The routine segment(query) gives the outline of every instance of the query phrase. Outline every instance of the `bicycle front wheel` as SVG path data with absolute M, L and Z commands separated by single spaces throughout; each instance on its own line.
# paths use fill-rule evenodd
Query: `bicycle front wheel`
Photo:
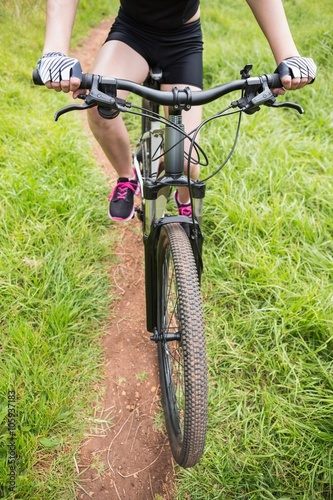
M 173 455 L 176 462 L 183 467 L 193 467 L 202 455 L 205 442 L 207 423 L 207 397 L 208 393 L 205 338 L 200 287 L 195 261 L 190 243 L 184 229 L 178 224 L 167 224 L 161 228 L 157 251 L 157 319 L 159 339 L 158 346 L 158 354 L 162 399 L 168 435 Z

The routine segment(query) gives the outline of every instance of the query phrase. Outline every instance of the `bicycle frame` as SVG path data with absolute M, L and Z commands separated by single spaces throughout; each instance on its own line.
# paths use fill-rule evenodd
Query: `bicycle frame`
M 203 201 L 205 193 L 205 184 L 200 181 L 190 181 L 193 217 L 165 215 L 165 210 L 172 188 L 189 185 L 189 180 L 184 174 L 184 127 L 182 123 L 182 110 L 169 107 L 169 120 L 171 124 L 161 128 L 161 122 L 152 115 L 148 131 L 144 131 L 140 142 L 142 146 L 146 140 L 149 145 L 150 157 L 142 160 L 150 163 L 149 170 L 144 165 L 143 172 L 149 172 L 147 177 L 142 178 L 138 159 L 134 153 L 134 163 L 142 190 L 142 211 L 141 218 L 143 225 L 143 237 L 145 252 L 146 313 L 147 331 L 155 332 L 157 322 L 156 311 L 156 299 L 157 295 L 155 269 L 156 271 L 156 249 L 161 227 L 166 224 L 174 223 L 183 224 L 189 237 L 196 263 L 199 279 L 203 271 L 202 254 L 203 236 L 201 230 Z M 151 72 L 151 77 L 144 83 L 151 88 L 158 88 L 158 78 Z M 161 149 L 163 144 L 164 172 L 160 172 L 160 155 L 154 154 Z M 156 114 L 159 108 L 155 106 Z M 152 336 L 153 340 L 159 340 Z

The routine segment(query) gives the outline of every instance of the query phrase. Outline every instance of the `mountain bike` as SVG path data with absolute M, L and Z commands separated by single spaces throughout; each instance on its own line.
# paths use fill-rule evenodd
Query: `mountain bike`
M 211 177 L 221 169 L 228 160 L 236 146 L 242 113 L 253 114 L 263 105 L 274 107 L 290 107 L 302 113 L 302 108 L 297 103 L 283 102 L 278 103 L 271 89 L 282 87 L 278 74 L 269 74 L 256 77 L 250 77 L 251 64 L 241 69 L 241 78 L 207 90 L 192 91 L 188 88 L 181 90 L 174 87 L 172 91 L 161 91 L 158 86 L 163 74 L 157 69 L 151 70 L 143 86 L 130 81 L 91 74 L 81 74 L 81 88 L 90 92 L 81 96 L 85 103 L 81 105 L 70 105 L 58 111 L 55 116 L 56 121 L 62 114 L 75 110 L 84 110 L 96 105 L 101 116 L 111 119 L 121 112 L 129 112 L 141 116 L 141 135 L 133 153 L 133 160 L 141 189 L 141 205 L 135 210 L 142 223 L 145 261 L 146 318 L 147 330 L 152 334 L 151 339 L 157 344 L 162 402 L 170 445 L 175 460 L 181 467 L 192 467 L 200 460 L 204 449 L 207 428 L 208 390 L 205 333 L 200 285 L 203 268 L 202 252 L 203 244 L 202 219 L 206 180 L 191 180 L 189 167 L 184 175 L 184 141 L 187 137 L 192 143 L 186 159 L 189 166 L 194 156 L 205 164 L 207 157 L 195 140 L 200 129 L 208 121 L 239 112 L 239 121 L 233 146 L 223 163 Z M 185 132 L 182 123 L 182 112 L 195 105 L 204 105 L 235 91 L 241 91 L 241 96 L 215 115 L 203 121 L 200 126 L 189 134 Z M 192 216 L 175 215 L 168 212 L 168 204 L 173 190 L 182 186 L 188 186 L 191 198 Z M 128 91 L 141 97 L 143 103 L 139 106 L 117 96 L 117 89 Z M 168 120 L 160 115 L 158 106 L 169 106 Z M 42 84 L 36 69 L 32 77 L 36 84 Z

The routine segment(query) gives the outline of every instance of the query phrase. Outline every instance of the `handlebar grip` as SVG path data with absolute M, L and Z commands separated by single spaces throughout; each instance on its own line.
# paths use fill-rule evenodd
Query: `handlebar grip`
M 276 70 L 276 74 L 277 72 L 281 77 L 286 76 L 292 76 L 291 70 L 290 69 L 286 63 L 282 61 L 279 65 Z
M 84 89 L 88 90 L 92 88 L 93 75 L 89 73 L 82 73 L 81 76 L 81 80 L 80 89 Z
M 275 74 L 270 75 L 269 87 L 272 88 L 279 88 L 283 87 L 282 83 L 281 82 L 280 75 L 277 73 L 273 73 Z
M 37 69 L 34 69 L 32 75 L 32 79 L 34 84 L 36 85 L 40 85 L 40 86 L 44 85 L 44 84 L 41 78 Z

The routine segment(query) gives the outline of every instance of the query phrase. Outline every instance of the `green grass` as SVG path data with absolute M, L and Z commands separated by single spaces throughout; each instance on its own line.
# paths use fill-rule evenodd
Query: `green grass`
M 333 19 L 333 7 L 321 1 L 315 3 L 285 2 L 290 23 L 301 52 L 314 58 L 319 65 L 316 83 L 300 92 L 288 93 L 284 99 L 298 102 L 306 109 L 303 117 L 290 110 L 264 110 L 243 120 L 238 147 L 231 161 L 209 185 L 207 190 L 204 230 L 206 234 L 203 285 L 207 329 L 210 379 L 209 428 L 206 451 L 202 460 L 194 469 L 179 472 L 177 499 L 260 499 L 309 500 L 333 498 L 332 430 L 333 392 L 333 286 L 333 225 L 332 115 L 330 103 L 333 87 L 330 71 L 333 62 L 331 26 Z M 206 85 L 216 85 L 219 81 L 235 78 L 240 68 L 250 61 L 254 66 L 253 73 L 274 71 L 275 64 L 265 41 L 248 12 L 246 4 L 217 1 L 203 10 L 206 45 Z M 216 121 L 201 133 L 202 142 L 211 153 L 212 164 L 203 170 L 203 177 L 223 161 L 232 144 L 236 127 L 236 119 Z M 222 108 L 213 104 L 206 113 Z
M 2 2 L 0 13 L 2 55 L 0 81 L 1 107 L 0 138 L 0 288 L 1 292 L 0 325 L 1 329 L 0 364 L 0 482 L 9 498 L 8 483 L 9 434 L 7 424 L 7 392 L 14 389 L 16 395 L 16 417 L 17 487 L 15 498 L 33 499 L 74 498 L 75 474 L 73 456 L 78 449 L 98 394 L 95 385 L 101 378 L 102 350 L 99 342 L 108 313 L 111 297 L 108 269 L 112 264 L 111 238 L 106 226 L 105 203 L 108 185 L 97 167 L 78 116 L 68 116 L 55 125 L 53 112 L 68 103 L 68 97 L 32 86 L 31 73 L 41 52 L 43 40 L 44 2 L 20 2 Z M 90 23 L 98 21 L 103 13 L 101 2 L 91 19 L 86 13 L 78 18 L 78 33 L 87 33 Z
M 177 499 L 288 500 L 325 500 L 333 498 L 332 436 L 333 384 L 332 242 L 333 230 L 332 114 L 331 110 L 333 46 L 332 31 L 333 10 L 330 2 L 290 1 L 284 2 L 300 52 L 315 59 L 319 66 L 316 84 L 282 98 L 299 102 L 307 112 L 303 117 L 290 110 L 264 109 L 255 115 L 244 117 L 237 150 L 231 161 L 208 186 L 204 224 L 205 246 L 203 286 L 208 342 L 210 388 L 208 444 L 202 461 L 192 470 L 177 469 Z M 68 97 L 32 86 L 31 73 L 42 50 L 44 27 L 44 1 L 4 1 L 0 5 L 1 40 L 0 203 L 0 343 L 0 485 L 8 484 L 7 392 L 15 389 L 17 401 L 17 499 L 74 499 L 76 473 L 73 460 L 99 394 L 95 384 L 100 380 L 102 360 L 99 340 L 112 298 L 107 272 L 112 263 L 111 237 L 105 219 L 106 181 L 95 165 L 79 117 L 69 114 L 56 125 L 52 120 L 53 111 L 68 103 Z M 217 1 L 202 4 L 205 45 L 205 87 L 236 78 L 246 62 L 254 65 L 253 74 L 275 70 L 273 57 L 245 2 Z M 211 165 L 203 170 L 203 177 L 221 163 L 232 145 L 236 126 L 235 119 L 222 119 L 211 124 L 201 133 L 201 142 L 209 154 Z M 109 3 L 104 0 L 96 6 L 81 0 L 73 41 L 76 45 L 98 19 L 109 15 Z M 205 107 L 206 115 L 224 107 L 223 102 Z M 103 473 L 103 464 L 96 460 L 95 469 Z M 145 371 L 136 375 L 143 380 Z

